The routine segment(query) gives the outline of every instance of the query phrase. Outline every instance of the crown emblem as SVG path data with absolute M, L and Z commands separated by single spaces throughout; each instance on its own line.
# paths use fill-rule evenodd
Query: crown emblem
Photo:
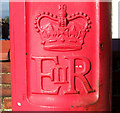
M 91 22 L 89 17 L 84 13 L 78 12 L 74 14 L 70 15 L 67 14 L 67 6 L 65 5 L 59 5 L 58 15 L 54 15 L 49 12 L 43 12 L 36 17 L 35 21 L 34 25 L 35 24 L 36 31 L 40 33 L 41 41 L 42 39 L 41 44 L 42 44 L 44 49 L 46 50 L 57 51 L 64 51 L 79 50 L 81 49 L 84 42 L 84 38 L 87 32 L 89 32 L 89 30 L 91 27 Z

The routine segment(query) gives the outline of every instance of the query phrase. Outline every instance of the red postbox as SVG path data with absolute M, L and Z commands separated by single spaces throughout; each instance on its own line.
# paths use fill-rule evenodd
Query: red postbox
M 110 3 L 100 2 L 97 0 L 93 2 L 89 2 L 67 1 L 58 2 L 55 0 L 52 2 L 49 0 L 46 3 L 41 0 L 38 2 L 10 2 L 10 23 L 11 45 L 11 54 L 12 88 L 12 95 L 13 111 L 109 111 L 111 107 L 111 34 L 110 7 L 111 7 Z

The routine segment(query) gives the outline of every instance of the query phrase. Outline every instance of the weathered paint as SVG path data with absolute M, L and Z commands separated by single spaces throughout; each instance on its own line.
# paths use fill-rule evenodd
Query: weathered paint
M 110 9 L 110 3 L 94 2 L 51 2 L 10 2 L 10 23 L 11 45 L 11 60 L 12 82 L 12 95 L 13 111 L 52 111 L 105 111 L 109 111 L 111 107 L 111 89 L 110 85 L 111 77 L 111 42 Z

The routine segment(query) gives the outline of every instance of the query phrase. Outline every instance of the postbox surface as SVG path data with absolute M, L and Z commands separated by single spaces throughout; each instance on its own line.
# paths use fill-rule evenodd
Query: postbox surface
M 20 28 L 21 33 L 18 37 L 14 37 L 14 41 L 10 43 L 15 43 L 14 54 L 18 54 L 17 50 L 21 50 L 19 52 L 21 58 L 17 56 L 11 58 L 15 59 L 13 64 L 15 69 L 13 69 L 14 73 L 13 81 L 13 110 L 18 110 L 22 111 L 27 110 L 27 111 L 54 110 L 95 110 L 96 103 L 99 103 L 100 89 L 99 85 L 100 79 L 100 61 L 100 38 L 101 34 L 100 29 L 100 3 L 92 2 L 29 2 L 25 2 L 23 3 L 11 3 L 11 8 L 13 4 L 13 6 L 17 8 L 21 6 L 23 7 L 18 9 L 24 12 L 19 14 L 22 18 L 19 24 L 19 18 L 16 19 L 18 26 L 16 28 Z M 98 107 L 99 110 L 108 109 L 108 107 Z M 85 108 L 91 105 L 95 107 L 89 109 Z M 14 11 L 13 15 L 19 15 Z M 14 26 L 13 28 L 11 24 L 11 28 L 14 32 Z M 13 36 L 16 34 L 12 34 Z

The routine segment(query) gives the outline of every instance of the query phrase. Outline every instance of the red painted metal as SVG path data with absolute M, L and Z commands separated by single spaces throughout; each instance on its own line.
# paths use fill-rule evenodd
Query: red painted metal
M 12 81 L 12 95 L 13 111 L 43 111 L 41 110 L 50 111 L 50 110 L 57 111 L 109 111 L 111 107 L 111 89 L 110 85 L 111 77 L 111 48 L 110 11 L 110 3 L 94 2 L 51 2 L 10 2 L 10 23 L 11 45 L 11 59 Z

